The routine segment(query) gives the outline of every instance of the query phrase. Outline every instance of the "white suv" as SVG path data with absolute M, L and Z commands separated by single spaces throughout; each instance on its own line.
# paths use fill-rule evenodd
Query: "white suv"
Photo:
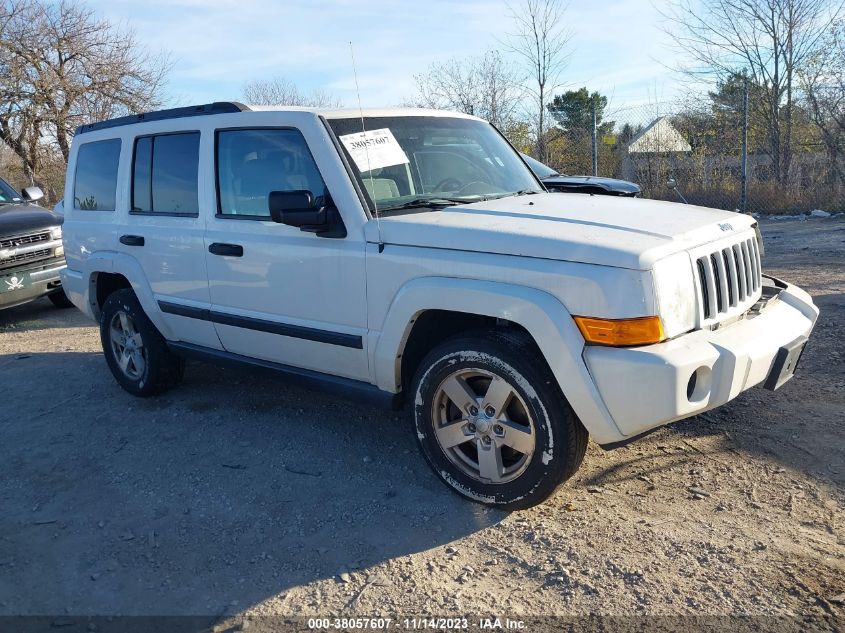
M 763 275 L 760 264 L 762 246 L 752 218 L 734 213 L 648 200 L 547 193 L 521 157 L 491 125 L 471 116 L 424 110 L 327 111 L 217 103 L 128 117 L 82 127 L 75 137 L 67 171 L 64 240 L 67 265 L 61 281 L 74 303 L 99 323 L 106 360 L 117 381 L 131 393 L 146 397 L 175 385 L 183 375 L 185 356 L 272 367 L 291 378 L 378 399 L 391 406 L 411 405 L 422 451 L 438 476 L 462 495 L 511 510 L 537 504 L 578 469 L 590 434 L 604 448 L 616 447 L 662 425 L 720 406 L 755 384 L 775 389 L 791 376 L 819 312 L 801 289 Z

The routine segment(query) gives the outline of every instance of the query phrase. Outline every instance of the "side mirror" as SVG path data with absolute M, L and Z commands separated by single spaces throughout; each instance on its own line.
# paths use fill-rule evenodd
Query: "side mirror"
M 337 208 L 330 203 L 319 207 L 314 207 L 314 198 L 312 192 L 305 190 L 295 190 L 293 191 L 274 191 L 269 193 L 268 204 L 271 219 L 275 222 L 296 227 L 303 231 L 315 233 L 321 237 L 332 238 L 341 238 L 346 237 L 347 233 Z
M 31 202 L 35 202 L 43 198 L 44 198 L 44 194 L 40 187 L 35 186 L 31 186 L 23 189 L 21 193 L 24 200 Z
M 689 204 L 687 200 L 681 192 L 677 187 L 677 181 L 673 178 L 669 178 L 666 183 L 667 188 L 675 193 L 681 201 L 685 204 Z
M 326 212 L 325 207 L 313 208 L 313 194 L 306 190 L 296 190 L 294 191 L 276 191 L 270 192 L 268 202 L 270 216 L 274 222 L 301 228 L 306 226 L 321 225 L 326 223 Z

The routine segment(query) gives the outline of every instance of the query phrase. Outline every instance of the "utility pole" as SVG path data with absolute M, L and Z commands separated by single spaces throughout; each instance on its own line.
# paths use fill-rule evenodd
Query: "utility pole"
M 592 101 L 592 166 L 593 176 L 598 176 L 598 150 L 597 127 L 597 115 L 596 98 L 594 94 Z
M 742 144 L 741 167 L 741 194 L 740 209 L 744 214 L 747 210 L 748 164 L 748 150 L 749 102 L 749 83 L 747 73 L 745 76 L 743 98 L 743 121 Z

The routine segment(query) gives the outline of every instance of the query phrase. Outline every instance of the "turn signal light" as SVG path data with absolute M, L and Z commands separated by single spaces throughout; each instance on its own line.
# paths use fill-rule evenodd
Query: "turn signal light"
M 661 322 L 658 316 L 624 319 L 604 319 L 588 317 L 575 316 L 574 319 L 583 337 L 588 343 L 611 346 L 628 346 L 654 344 L 663 341 L 665 337 Z

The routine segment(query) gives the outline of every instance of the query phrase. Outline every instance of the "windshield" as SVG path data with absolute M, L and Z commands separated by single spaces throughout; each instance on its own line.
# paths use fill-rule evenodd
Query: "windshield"
M 15 202 L 21 202 L 20 194 L 16 191 L 7 183 L 4 180 L 0 179 L 0 204 Z
M 525 154 L 521 154 L 533 172 L 541 179 L 547 178 L 553 176 L 561 175 L 560 174 L 548 166 L 533 158 Z
M 471 202 L 517 194 L 541 192 L 543 188 L 515 152 L 494 128 L 486 122 L 462 118 L 423 116 L 401 116 L 397 117 L 365 117 L 363 122 L 366 132 L 362 133 L 361 118 L 335 119 L 328 122 L 338 137 L 361 187 L 380 213 L 405 208 Z

